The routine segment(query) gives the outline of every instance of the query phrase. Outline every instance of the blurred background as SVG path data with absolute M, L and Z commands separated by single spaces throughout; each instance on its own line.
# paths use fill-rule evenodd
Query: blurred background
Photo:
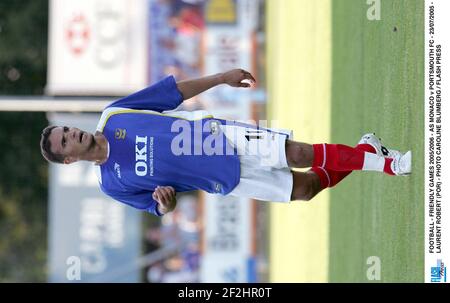
M 399 282 L 423 282 L 423 66 L 423 0 L 376 1 L 336 0 L 0 0 L 0 265 L 0 282 Z M 68 125 L 94 131 L 104 105 L 171 75 L 180 80 L 226 71 L 234 67 L 250 70 L 258 81 L 250 90 L 219 86 L 183 103 L 182 110 L 206 109 L 217 117 L 248 121 L 268 120 L 267 126 L 292 129 L 296 140 L 311 143 L 331 142 L 355 145 L 363 133 L 376 132 L 386 144 L 402 150 L 413 149 L 415 173 L 407 178 L 391 178 L 375 173 L 353 173 L 335 188 L 324 191 L 308 203 L 279 204 L 193 192 L 179 194 L 177 210 L 161 218 L 139 212 L 101 194 L 91 163 L 78 163 L 68 166 L 48 164 L 40 155 L 39 142 L 42 129 L 50 124 Z M 380 280 L 372 281 L 367 277 L 368 261 L 373 255 L 382 261 Z
M 211 196 L 199 193 L 179 194 L 177 210 L 160 219 L 134 210 L 110 199 L 100 192 L 91 164 L 78 163 L 70 167 L 50 165 L 41 158 L 39 147 L 40 132 L 47 124 L 71 125 L 93 131 L 103 107 L 113 100 L 136 91 L 169 75 L 174 75 L 178 80 L 198 77 L 238 67 L 249 69 L 258 79 L 258 84 L 251 92 L 221 87 L 185 102 L 182 109 L 207 109 L 220 117 L 247 120 L 263 117 L 265 108 L 264 49 L 264 1 L 148 0 L 131 0 L 23 1 L 1 0 L 0 5 L 0 137 L 2 165 L 0 179 L 0 230 L 7 236 L 0 239 L 0 282 L 146 282 L 259 281 L 267 279 L 267 250 L 263 247 L 256 247 L 257 239 L 266 233 L 264 224 L 256 231 L 257 220 L 265 220 L 266 212 L 264 204 L 257 206 L 254 201 Z M 78 260 L 81 267 L 81 280 L 68 278 L 68 271 Z

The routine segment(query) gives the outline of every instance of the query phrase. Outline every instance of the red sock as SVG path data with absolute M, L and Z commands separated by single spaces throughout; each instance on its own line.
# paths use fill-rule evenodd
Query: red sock
M 353 171 L 336 171 L 320 167 L 312 167 L 311 170 L 315 172 L 319 177 L 322 189 L 329 187 L 332 187 L 336 185 L 351 173 Z M 369 144 L 360 144 L 355 147 L 356 149 L 372 153 L 376 153 L 375 148 Z
M 313 165 L 314 167 L 318 166 L 330 169 L 337 171 L 345 171 L 362 170 L 364 163 L 364 151 L 359 150 L 346 145 L 338 144 L 313 144 L 314 152 L 314 158 Z
M 317 166 L 336 171 L 342 171 L 365 170 L 378 171 L 393 175 L 390 165 L 392 161 L 391 159 L 385 159 L 385 158 L 363 150 L 340 144 L 313 144 L 314 156 L 313 167 Z
M 367 152 L 374 153 L 375 155 L 376 151 L 376 150 L 372 145 L 368 144 L 357 144 L 359 145 L 355 146 L 355 149 L 357 149 Z
M 391 167 L 391 164 L 393 160 L 392 158 L 387 158 L 385 159 L 384 172 L 387 174 L 391 175 L 395 175 L 396 174 L 392 171 Z

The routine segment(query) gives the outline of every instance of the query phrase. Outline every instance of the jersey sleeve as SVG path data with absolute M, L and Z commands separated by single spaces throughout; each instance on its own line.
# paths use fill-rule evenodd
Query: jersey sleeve
M 121 192 L 113 192 L 115 193 L 105 191 L 105 189 L 101 186 L 102 190 L 108 195 L 114 199 L 118 201 L 133 207 L 140 210 L 148 212 L 156 216 L 160 217 L 164 214 L 159 213 L 157 207 L 158 203 L 152 198 L 153 191 L 145 191 L 137 193 Z
M 146 88 L 135 93 L 120 99 L 110 104 L 105 108 L 114 107 L 118 107 L 142 110 L 151 110 L 160 112 L 177 108 L 183 102 L 183 98 L 177 87 L 175 79 L 173 76 L 168 76 L 162 80 Z

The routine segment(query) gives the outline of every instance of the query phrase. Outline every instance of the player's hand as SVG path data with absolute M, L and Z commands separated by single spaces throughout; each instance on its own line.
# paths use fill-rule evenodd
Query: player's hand
M 256 82 L 255 78 L 251 75 L 251 73 L 242 69 L 234 69 L 229 71 L 222 74 L 223 80 L 223 82 L 233 87 L 242 87 L 247 88 L 252 86 L 250 85 Z M 242 82 L 243 80 L 247 80 L 247 82 Z
M 155 201 L 158 202 L 158 210 L 161 214 L 165 214 L 174 210 L 176 205 L 176 193 L 174 188 L 170 186 L 158 186 L 154 191 L 154 192 L 152 196 Z

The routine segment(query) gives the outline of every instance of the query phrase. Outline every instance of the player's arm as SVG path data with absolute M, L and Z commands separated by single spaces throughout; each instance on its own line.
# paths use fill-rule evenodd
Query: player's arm
M 251 86 L 249 83 L 241 82 L 244 80 L 248 80 L 252 83 L 255 83 L 256 81 L 249 71 L 248 72 L 242 69 L 235 69 L 222 73 L 195 79 L 185 80 L 177 82 L 177 87 L 182 95 L 184 100 L 186 100 L 199 94 L 211 88 L 221 84 L 227 84 L 233 87 L 242 87 L 247 88 Z
M 177 201 L 176 200 L 176 193 L 174 188 L 170 186 L 158 186 L 155 190 L 153 194 L 153 199 L 158 203 L 157 208 L 158 212 L 162 215 L 163 215 L 174 210 L 176 206 Z

